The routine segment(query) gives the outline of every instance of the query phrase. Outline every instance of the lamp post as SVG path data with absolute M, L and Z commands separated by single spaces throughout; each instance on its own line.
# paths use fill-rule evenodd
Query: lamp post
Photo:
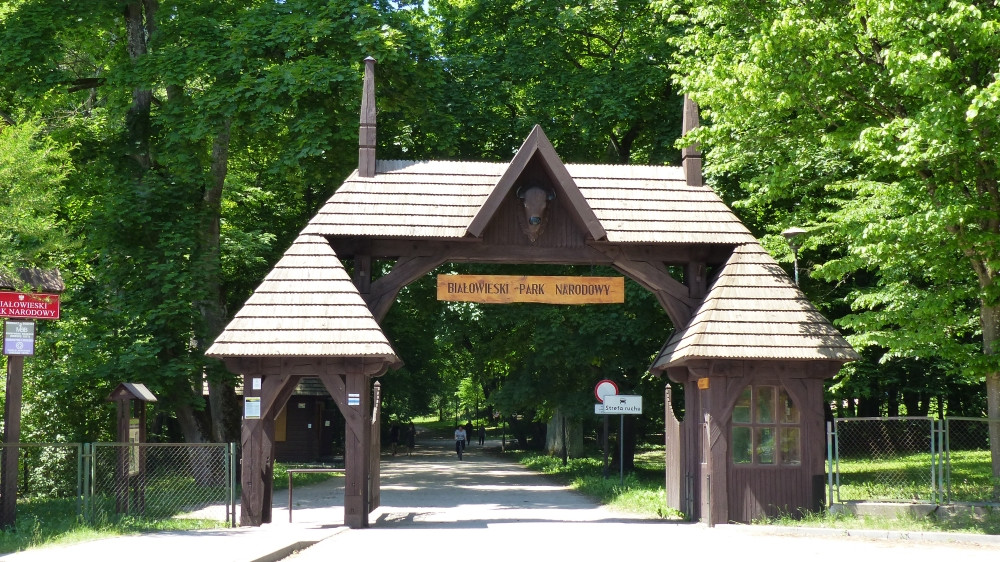
M 806 233 L 807 231 L 801 228 L 795 227 L 791 227 L 781 232 L 781 234 L 785 237 L 790 248 L 793 252 L 793 260 L 794 281 L 796 286 L 799 286 L 799 275 L 797 257 L 798 259 L 798 250 L 801 246 L 798 237 Z

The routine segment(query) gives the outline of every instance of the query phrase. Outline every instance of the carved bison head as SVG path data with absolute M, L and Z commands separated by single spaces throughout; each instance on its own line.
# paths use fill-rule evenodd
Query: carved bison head
M 524 229 L 530 240 L 533 242 L 538 238 L 544 226 L 547 207 L 549 202 L 555 198 L 555 192 L 551 190 L 535 185 L 527 185 L 527 184 L 518 189 L 517 195 L 524 205 L 525 217 L 527 223 Z

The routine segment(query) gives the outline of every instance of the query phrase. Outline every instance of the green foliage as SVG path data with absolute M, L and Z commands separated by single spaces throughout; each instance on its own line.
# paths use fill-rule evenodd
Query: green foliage
M 999 285 L 996 279 L 1000 234 L 998 180 L 997 58 L 1000 53 L 1000 9 L 971 2 L 792 2 L 773 0 L 747 3 L 692 0 L 680 3 L 660 2 L 660 7 L 686 31 L 677 41 L 677 82 L 701 105 L 706 124 L 680 143 L 699 141 L 707 152 L 706 171 L 756 231 L 774 235 L 788 225 L 810 226 L 803 250 L 818 301 L 829 304 L 855 347 L 873 349 L 868 359 L 886 364 L 901 358 L 926 363 L 974 382 L 1000 369 L 994 346 Z
M 9 280 L 16 267 L 53 267 L 62 263 L 69 248 L 69 241 L 61 227 L 58 212 L 58 203 L 70 166 L 69 149 L 47 136 L 43 123 L 37 120 L 28 120 L 16 125 L 7 126 L 0 125 L 0 215 L 4 216 L 0 224 L 0 270 Z
M 568 161 L 661 162 L 679 157 L 671 145 L 679 130 L 680 101 L 670 82 L 668 64 L 673 50 L 665 38 L 676 31 L 644 2 L 578 2 L 493 0 L 473 2 L 446 0 L 433 0 L 428 3 L 437 22 L 437 50 L 448 62 L 449 91 L 447 101 L 451 118 L 461 126 L 455 149 L 457 156 L 508 160 L 534 124 L 541 124 L 563 158 Z

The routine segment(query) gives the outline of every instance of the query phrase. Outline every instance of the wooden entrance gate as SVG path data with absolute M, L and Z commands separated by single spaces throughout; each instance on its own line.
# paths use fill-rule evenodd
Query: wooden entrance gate
M 376 160 L 374 59 L 365 59 L 358 167 L 302 230 L 300 236 L 208 352 L 225 360 L 229 370 L 244 375 L 247 398 L 259 401 L 259 415 L 249 402 L 243 425 L 243 524 L 256 525 L 270 520 L 273 417 L 288 398 L 298 376 L 319 376 L 346 418 L 348 438 L 346 520 L 351 527 L 366 526 L 368 513 L 378 502 L 377 412 L 371 405 L 372 380 L 400 362 L 379 327 L 401 288 L 448 262 L 611 266 L 653 293 L 677 329 L 654 365 L 684 383 L 696 381 L 701 367 L 687 362 L 711 358 L 748 358 L 801 361 L 821 360 L 832 367 L 850 359 L 851 349 L 794 287 L 792 314 L 782 319 L 775 346 L 754 339 L 768 323 L 768 305 L 731 313 L 724 325 L 725 340 L 701 347 L 676 339 L 707 323 L 701 312 L 711 310 L 709 279 L 725 271 L 737 277 L 742 266 L 732 256 L 764 253 L 757 241 L 715 192 L 701 183 L 701 155 L 693 146 L 683 150 L 681 167 L 564 164 L 541 128 L 536 125 L 509 163 Z M 763 272 L 741 277 L 748 285 L 739 289 L 762 295 L 791 288 L 791 281 L 771 259 Z M 680 450 L 673 458 L 680 478 L 700 478 Z M 697 108 L 685 99 L 683 133 L 697 126 Z M 808 353 L 791 356 L 773 352 L 789 342 Z M 374 280 L 372 270 L 379 262 L 392 264 L 388 273 Z M 817 376 L 830 376 L 835 370 L 822 369 Z M 341 260 L 352 263 L 349 275 Z

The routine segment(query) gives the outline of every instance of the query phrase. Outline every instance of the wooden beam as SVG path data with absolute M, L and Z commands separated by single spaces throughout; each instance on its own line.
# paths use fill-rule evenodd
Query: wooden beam
M 626 244 L 602 241 L 588 241 L 586 246 L 573 248 L 551 248 L 519 245 L 503 246 L 484 243 L 479 239 L 431 240 L 365 239 L 327 237 L 340 259 L 352 259 L 359 255 L 370 256 L 374 259 L 395 259 L 405 256 L 441 256 L 448 262 L 515 263 L 536 263 L 578 265 L 610 265 L 612 261 L 608 253 L 615 253 L 636 261 L 652 261 L 675 265 L 683 265 L 693 261 L 701 261 L 711 265 L 723 264 L 733 252 L 734 244 L 712 245 L 702 250 L 686 244 Z
M 661 305 L 667 313 L 676 329 L 683 329 L 688 324 L 699 301 L 690 298 L 688 288 L 676 280 L 671 276 L 664 265 L 648 262 L 637 262 L 620 258 L 615 260 L 614 267 L 654 293 Z
M 399 291 L 404 287 L 447 261 L 446 257 L 438 255 L 439 256 L 409 256 L 401 257 L 390 272 L 372 283 L 371 291 L 367 296 L 363 295 L 374 318 L 377 322 L 381 322 L 394 302 Z
M 358 176 L 370 178 L 375 176 L 376 160 L 376 112 L 374 75 L 376 59 L 368 56 L 364 61 L 364 75 L 359 134 L 359 157 Z
M 369 293 L 371 289 L 371 285 L 372 259 L 370 255 L 361 254 L 353 256 L 353 266 L 352 279 L 355 286 L 362 295 Z

